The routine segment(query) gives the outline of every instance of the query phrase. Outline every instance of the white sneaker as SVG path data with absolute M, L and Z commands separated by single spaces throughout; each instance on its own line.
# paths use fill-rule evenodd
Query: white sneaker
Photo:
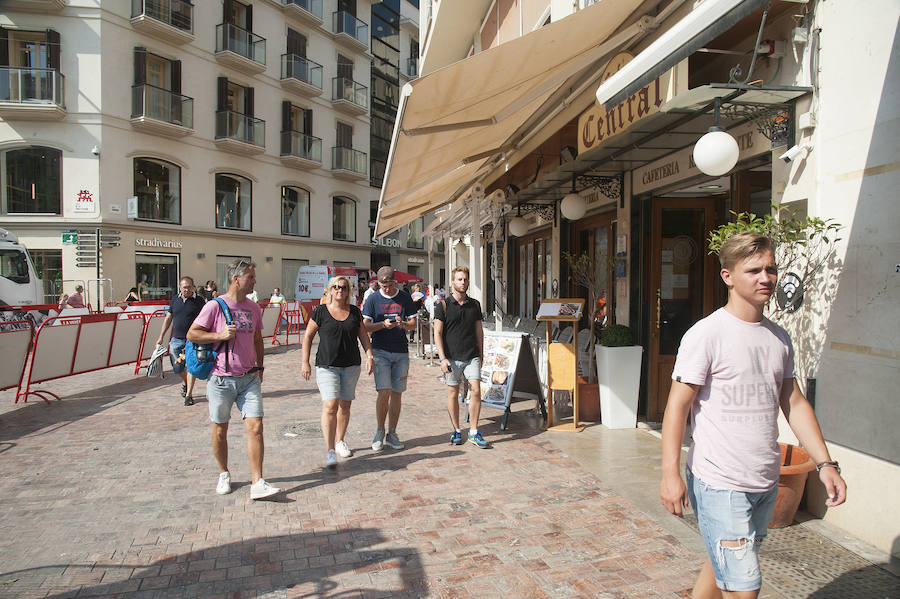
M 335 450 L 337 454 L 342 458 L 347 458 L 353 455 L 352 451 L 344 440 L 339 440 L 336 444 Z
M 231 491 L 230 474 L 228 471 L 220 473 L 217 484 L 216 489 L 216 493 L 222 495 L 229 494 Z
M 375 436 L 372 443 L 372 450 L 377 452 L 382 450 L 384 445 L 384 438 L 385 434 L 383 429 L 377 429 Z
M 327 453 L 325 465 L 325 469 L 334 469 L 337 464 L 337 456 L 334 449 L 329 449 Z
M 261 477 L 257 482 L 251 485 L 250 489 L 251 499 L 256 500 L 266 498 L 274 495 L 280 492 L 281 489 L 271 486 Z

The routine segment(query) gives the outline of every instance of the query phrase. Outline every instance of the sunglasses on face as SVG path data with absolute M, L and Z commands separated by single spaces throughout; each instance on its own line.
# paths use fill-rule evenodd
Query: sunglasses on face
M 348 291 L 349 287 L 345 285 L 334 285 L 331 287 L 335 290 Z

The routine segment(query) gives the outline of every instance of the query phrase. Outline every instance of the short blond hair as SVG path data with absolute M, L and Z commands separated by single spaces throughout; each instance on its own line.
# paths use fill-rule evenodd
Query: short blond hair
M 353 290 L 353 286 L 349 279 L 345 276 L 339 275 L 333 277 L 329 280 L 325 291 L 323 303 L 327 305 L 330 304 L 333 298 L 333 286 L 340 281 L 346 282 L 349 291 L 346 294 L 346 299 L 349 304 L 350 302 L 350 295 Z
M 768 251 L 775 255 L 775 241 L 769 237 L 759 233 L 747 231 L 730 236 L 721 246 L 718 253 L 720 264 L 723 269 L 732 270 L 739 260 L 748 258 L 762 252 Z
M 450 280 L 452 281 L 455 277 L 455 272 L 462 272 L 466 274 L 467 278 L 471 277 L 470 276 L 470 272 L 467 266 L 460 265 L 454 268 L 451 272 Z

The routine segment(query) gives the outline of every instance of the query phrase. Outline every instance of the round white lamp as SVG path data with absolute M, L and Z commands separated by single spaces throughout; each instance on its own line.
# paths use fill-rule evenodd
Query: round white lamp
M 735 139 L 727 132 L 712 127 L 695 145 L 693 152 L 693 158 L 696 165 L 704 174 L 712 176 L 722 176 L 731 170 L 737 162 L 739 154 L 739 148 Z
M 467 253 L 468 249 L 466 245 L 462 239 L 461 238 L 458 242 L 454 247 L 456 252 L 462 254 L 463 254 Z
M 517 216 L 512 218 L 509 222 L 509 233 L 517 237 L 522 237 L 527 233 L 528 229 L 528 225 L 526 220 L 520 216 Z
M 562 215 L 569 220 L 577 220 L 584 216 L 587 208 L 585 200 L 581 196 L 576 193 L 568 193 L 562 200 L 560 207 L 560 211 Z

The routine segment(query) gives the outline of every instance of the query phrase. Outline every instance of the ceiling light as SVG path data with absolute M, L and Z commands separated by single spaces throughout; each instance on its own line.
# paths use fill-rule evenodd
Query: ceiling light
M 711 184 L 707 185 L 703 185 L 698 188 L 703 189 L 709 189 L 707 190 L 721 189 L 722 187 L 721 185 L 715 184 Z

